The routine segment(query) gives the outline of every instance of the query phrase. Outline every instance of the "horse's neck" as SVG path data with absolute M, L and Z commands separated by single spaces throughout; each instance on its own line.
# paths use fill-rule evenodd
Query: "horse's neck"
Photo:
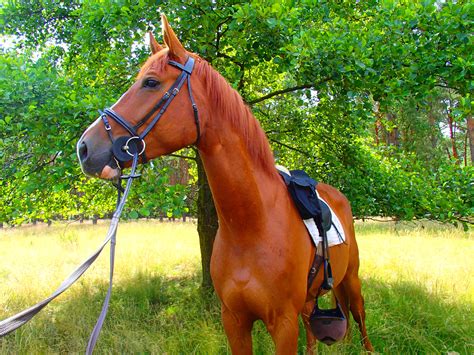
M 268 172 L 251 156 L 242 134 L 225 119 L 218 119 L 217 123 L 207 129 L 205 138 L 200 146 L 200 153 L 209 182 L 218 214 L 221 228 L 226 228 L 238 233 L 247 230 L 253 231 L 265 221 L 264 214 L 271 204 L 271 200 L 275 198 L 273 190 L 279 187 L 277 175 Z M 255 144 L 269 144 L 266 141 Z

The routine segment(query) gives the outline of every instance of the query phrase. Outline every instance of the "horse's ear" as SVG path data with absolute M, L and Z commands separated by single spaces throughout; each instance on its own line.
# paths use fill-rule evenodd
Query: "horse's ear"
M 170 26 L 166 17 L 163 13 L 161 16 L 162 22 L 162 28 L 164 41 L 169 49 L 169 54 L 177 58 L 186 58 L 187 52 L 182 45 L 179 40 L 176 36 L 173 30 Z
M 149 41 L 152 53 L 154 54 L 162 50 L 163 48 L 156 40 L 152 32 L 150 30 L 149 35 Z

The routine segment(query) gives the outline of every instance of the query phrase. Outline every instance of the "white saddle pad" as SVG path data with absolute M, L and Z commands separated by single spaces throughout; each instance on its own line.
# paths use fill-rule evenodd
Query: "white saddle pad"
M 321 198 L 317 191 L 316 192 L 319 199 L 324 201 L 328 206 L 330 210 L 332 218 L 332 225 L 330 229 L 327 233 L 328 243 L 328 247 L 340 244 L 345 242 L 345 236 L 343 228 L 341 223 L 339 219 L 330 206 L 327 201 Z M 322 242 L 322 238 L 319 233 L 313 218 L 309 219 L 303 220 L 308 231 L 316 247 L 317 245 Z M 289 175 L 292 173 L 285 167 L 280 165 L 276 165 L 277 169 L 284 172 Z
M 341 223 L 339 219 L 327 202 L 323 199 L 320 196 L 317 192 L 318 198 L 326 202 L 330 210 L 332 218 L 332 225 L 329 231 L 327 232 L 328 246 L 332 246 L 340 244 L 345 241 L 345 236 L 343 228 Z M 316 247 L 320 242 L 322 242 L 322 238 L 319 233 L 313 218 L 309 219 L 303 220 L 308 231 Z

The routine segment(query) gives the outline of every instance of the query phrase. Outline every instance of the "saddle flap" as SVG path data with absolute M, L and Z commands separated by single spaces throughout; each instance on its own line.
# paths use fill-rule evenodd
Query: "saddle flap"
M 331 228 L 332 224 L 332 216 L 331 211 L 329 207 L 325 201 L 320 198 L 319 197 L 319 202 L 321 210 L 321 221 L 323 229 L 327 232 Z

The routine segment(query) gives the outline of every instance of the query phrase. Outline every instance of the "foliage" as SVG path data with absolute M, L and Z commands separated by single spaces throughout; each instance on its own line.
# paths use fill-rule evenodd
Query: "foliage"
M 398 157 L 385 157 L 381 154 L 368 151 L 363 151 L 365 158 L 355 162 L 358 168 L 346 169 L 347 173 L 343 182 L 342 189 L 356 208 L 356 216 L 360 218 L 367 216 L 393 216 L 398 219 L 409 220 L 416 218 L 427 218 L 445 222 L 455 220 L 468 222 L 474 212 L 472 208 L 474 199 L 472 178 L 474 171 L 473 166 L 461 167 L 456 164 L 444 164 L 436 170 L 427 170 L 422 167 L 422 163 L 417 160 L 415 155 L 410 156 L 402 155 Z
M 348 2 L 308 1 L 194 1 L 184 6 L 176 0 L 159 3 L 144 0 L 8 2 L 0 10 L 0 21 L 3 39 L 14 43 L 3 51 L 0 60 L 0 165 L 0 221 L 14 223 L 40 219 L 106 216 L 113 208 L 112 190 L 101 183 L 83 178 L 76 162 L 73 143 L 96 116 L 96 110 L 113 102 L 132 82 L 140 64 L 148 55 L 148 48 L 142 39 L 147 31 L 157 29 L 159 12 L 166 13 L 176 32 L 186 46 L 211 62 L 244 97 L 267 132 L 279 162 L 295 168 L 305 168 L 321 180 L 333 184 L 349 196 L 356 216 L 379 215 L 402 219 L 431 218 L 446 221 L 472 221 L 472 169 L 465 158 L 454 160 L 446 156 L 446 148 L 457 145 L 469 151 L 464 136 L 467 119 L 472 116 L 472 3 L 468 1 L 370 1 Z M 136 188 L 126 215 L 130 218 L 179 215 L 194 211 L 192 198 L 195 187 L 169 185 L 170 164 L 165 160 L 158 168 L 146 168 L 146 181 Z M 448 115 L 455 123 L 457 136 L 450 140 L 442 129 Z

